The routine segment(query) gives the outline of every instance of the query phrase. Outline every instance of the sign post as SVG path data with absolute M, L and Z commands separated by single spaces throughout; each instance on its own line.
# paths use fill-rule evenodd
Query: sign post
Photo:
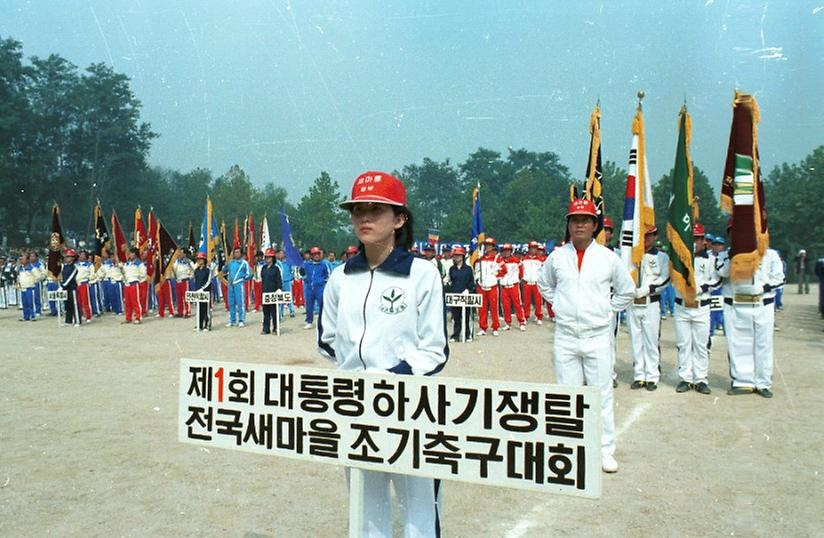
M 467 318 L 467 309 L 476 309 L 482 306 L 482 294 L 471 293 L 467 290 L 461 293 L 449 293 L 445 294 L 445 305 L 448 307 L 461 307 L 462 323 L 461 331 L 462 335 L 462 342 L 466 342 L 469 337 L 474 338 L 474 321 Z M 468 336 L 467 326 L 472 334 Z
M 348 467 L 350 471 L 350 535 L 357 536 L 362 516 L 363 488 L 362 469 L 599 499 L 601 492 L 601 442 L 600 393 L 596 387 L 574 387 L 545 384 L 422 376 L 400 376 L 387 373 L 300 368 L 277 365 L 184 359 L 180 361 L 178 441 L 201 446 L 243 451 Z
M 262 293 L 262 305 L 275 305 L 276 334 L 280 337 L 280 329 L 281 327 L 279 311 L 280 311 L 279 305 L 291 303 L 292 299 L 292 295 L 291 292 L 285 292 L 281 290 L 278 290 L 274 292 L 268 292 Z
M 65 290 L 51 290 L 47 292 L 47 300 L 50 302 L 56 302 L 58 323 L 58 327 L 62 327 L 64 324 L 62 313 L 62 309 L 63 301 L 66 301 L 69 293 Z
M 208 303 L 210 300 L 210 293 L 207 291 L 186 291 L 185 296 L 186 302 L 194 304 L 194 308 L 196 309 L 196 328 L 197 332 L 200 332 L 201 323 L 200 322 L 200 303 Z

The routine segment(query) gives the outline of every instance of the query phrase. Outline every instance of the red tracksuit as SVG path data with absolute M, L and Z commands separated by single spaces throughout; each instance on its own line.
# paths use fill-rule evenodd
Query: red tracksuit
M 158 313 L 160 317 L 165 317 L 165 310 L 168 310 L 170 316 L 174 315 L 171 291 L 171 284 L 168 280 L 164 280 L 160 287 L 160 291 L 157 291 Z
M 499 279 L 505 274 L 506 269 L 500 256 L 494 250 L 479 258 L 475 263 L 475 279 L 477 283 L 477 292 L 483 296 L 483 301 L 479 316 L 479 324 L 482 331 L 486 331 L 488 327 L 488 316 L 487 309 L 490 309 L 492 314 L 492 330 L 497 331 L 500 327 L 500 323 L 498 305 L 498 285 Z
M 543 320 L 542 301 L 538 288 L 537 282 L 540 271 L 547 257 L 538 254 L 532 255 L 527 254 L 523 258 L 522 262 L 523 272 L 523 305 L 525 318 L 529 320 L 532 305 L 534 304 L 535 308 L 535 313 L 537 320 Z
M 502 260 L 505 268 L 505 272 L 500 281 L 502 289 L 502 297 L 504 316 L 506 324 L 512 326 L 512 308 L 514 307 L 518 322 L 523 325 L 525 322 L 524 312 L 521 304 L 519 283 L 523 275 L 523 268 L 519 259 L 514 256 L 510 256 Z

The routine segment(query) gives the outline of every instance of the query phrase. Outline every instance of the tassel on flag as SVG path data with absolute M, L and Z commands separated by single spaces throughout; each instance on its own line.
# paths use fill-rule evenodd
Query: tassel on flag
M 246 246 L 247 260 L 251 267 L 254 264 L 255 256 L 257 250 L 256 231 L 253 218 L 253 214 L 250 212 L 247 220 L 247 224 L 245 233 L 246 237 Z
M 62 251 L 65 246 L 65 239 L 62 230 L 62 225 L 60 219 L 59 205 L 55 202 L 52 209 L 52 221 L 51 232 L 49 240 L 49 248 L 47 264 L 47 268 L 50 278 L 54 280 L 59 280 L 62 267 Z
M 632 125 L 632 142 L 629 159 L 629 164 L 620 243 L 621 247 L 621 256 L 629 268 L 634 281 L 638 285 L 638 269 L 644 254 L 644 234 L 655 225 L 654 207 L 651 184 L 647 167 L 645 148 L 645 141 L 641 101 L 644 92 L 639 92 L 639 103 Z
M 485 235 L 483 226 L 480 201 L 480 185 L 477 184 L 472 193 L 472 221 L 469 264 L 471 268 L 477 260 L 482 256 L 482 246 L 485 239 Z
M 95 223 L 95 237 L 94 260 L 95 269 L 99 269 L 104 251 L 109 253 L 111 246 L 111 240 L 99 201 L 93 211 L 93 219 Z
M 232 246 L 232 250 L 242 248 L 239 231 L 239 225 L 237 217 L 235 220 L 234 227 L 233 241 Z
M 691 132 L 691 118 L 683 105 L 679 114 L 678 127 L 679 133 L 672 179 L 672 195 L 670 199 L 668 211 L 667 236 L 671 246 L 670 261 L 670 273 L 673 285 L 679 292 L 687 307 L 694 307 L 696 293 L 694 267 L 694 241 L 693 236 L 694 196 L 693 169 L 689 151 Z
M 148 217 L 148 231 L 146 262 L 147 277 L 152 278 L 154 274 L 155 266 L 154 262 L 158 241 L 158 229 L 159 221 L 154 214 L 151 208 Z
M 584 198 L 590 200 L 595 204 L 598 220 L 594 236 L 597 242 L 602 245 L 606 244 L 606 236 L 604 231 L 603 222 L 605 214 L 604 202 L 602 194 L 602 188 L 603 176 L 601 156 L 601 142 L 600 121 L 601 113 L 599 104 L 596 105 L 591 115 L 589 130 L 591 134 L 591 138 L 589 154 L 586 173 L 586 182 L 584 192 Z
M 765 196 L 760 175 L 760 165 L 757 144 L 758 125 L 760 118 L 759 108 L 754 96 L 736 92 L 733 104 L 733 118 L 721 194 L 721 209 L 732 216 L 730 254 L 731 262 L 730 275 L 733 280 L 745 280 L 753 277 L 769 244 Z
M 188 227 L 188 243 L 187 247 L 189 255 L 193 255 L 197 250 L 197 244 L 194 237 L 193 228 L 192 222 L 190 220 Z
M 128 259 L 127 254 L 128 256 L 129 247 L 127 242 L 121 225 L 115 211 L 113 209 L 112 218 L 112 232 L 114 239 L 114 257 L 116 263 L 125 263 Z

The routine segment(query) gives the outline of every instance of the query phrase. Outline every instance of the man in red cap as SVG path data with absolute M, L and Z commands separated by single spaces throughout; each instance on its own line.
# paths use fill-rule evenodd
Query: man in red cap
M 488 316 L 487 309 L 491 310 L 493 336 L 497 336 L 500 323 L 498 308 L 498 286 L 500 278 L 504 275 L 506 270 L 500 255 L 496 252 L 496 243 L 494 238 L 488 236 L 484 241 L 484 254 L 476 260 L 474 268 L 475 280 L 477 284 L 477 292 L 483 296 L 479 317 L 480 330 L 478 336 L 484 336 L 488 328 Z
M 316 307 L 320 316 L 323 304 L 323 295 L 326 283 L 330 275 L 329 265 L 322 260 L 322 252 L 319 247 L 315 246 L 309 249 L 310 260 L 305 261 L 301 269 L 301 274 L 304 279 L 305 308 L 306 312 L 304 329 L 312 329 L 314 317 Z
M 605 236 L 605 246 L 611 250 L 615 252 L 619 252 L 620 250 L 618 246 L 612 245 L 612 239 L 614 232 L 614 227 L 613 222 L 611 218 L 605 216 L 603 220 L 603 225 Z
M 273 248 L 269 248 L 264 253 L 265 257 L 263 265 L 260 266 L 258 272 L 260 276 L 261 288 L 261 294 L 274 292 L 283 290 L 283 282 L 280 268 L 275 261 L 276 252 Z M 261 334 L 277 334 L 278 330 L 278 321 L 275 310 L 276 305 L 272 304 L 262 305 L 263 313 L 263 325 Z
M 505 323 L 504 328 L 505 331 L 510 330 L 512 323 L 512 309 L 514 308 L 516 314 L 516 318 L 519 323 L 521 332 L 526 330 L 524 311 L 521 304 L 519 283 L 523 275 L 523 268 L 519 259 L 512 255 L 513 247 L 509 242 L 502 245 L 501 258 L 505 268 L 505 272 L 500 281 L 502 292 L 502 300 Z
M 709 364 L 710 320 L 710 290 L 720 284 L 720 280 L 705 249 L 705 232 L 703 224 L 695 223 L 693 227 L 694 249 L 694 275 L 696 292 L 694 302 L 687 301 L 676 287 L 675 292 L 675 310 L 674 314 L 678 369 L 680 379 L 675 392 L 682 393 L 693 389 L 702 394 L 711 394 L 707 381 Z
M 534 303 L 536 321 L 538 325 L 542 325 L 543 316 L 542 305 L 542 300 L 537 285 L 537 281 L 542 267 L 546 259 L 546 255 L 538 254 L 539 244 L 536 240 L 528 242 L 528 252 L 523 258 L 521 262 L 523 269 L 523 306 L 525 319 L 529 320 L 531 307 Z
M 646 230 L 644 241 L 645 252 L 638 270 L 638 286 L 635 291 L 635 297 L 628 314 L 633 361 L 634 380 L 629 387 L 634 390 L 646 387 L 647 391 L 655 391 L 660 377 L 660 350 L 659 346 L 661 319 L 660 290 L 669 283 L 669 257 L 655 246 L 657 235 L 657 227 L 653 226 Z
M 567 214 L 567 225 L 570 241 L 549 256 L 540 273 L 538 284 L 542 296 L 553 305 L 556 318 L 553 354 L 557 382 L 563 385 L 580 386 L 584 380 L 590 386 L 599 388 L 601 395 L 602 437 L 602 469 L 606 472 L 617 472 L 618 465 L 614 457 L 615 443 L 612 372 L 611 318 L 632 303 L 634 287 L 627 268 L 613 252 L 596 242 L 593 237 L 597 226 L 597 212 L 592 200 L 576 199 L 570 204 Z
M 463 246 L 456 245 L 451 249 L 453 263 L 449 269 L 447 293 L 462 293 L 466 291 L 471 293 L 474 289 L 474 277 L 472 269 L 465 264 L 465 259 L 466 251 Z M 472 342 L 472 334 L 471 325 L 473 320 L 472 309 L 466 309 L 466 319 L 463 319 L 463 313 L 464 309 L 460 307 L 452 307 L 453 330 L 450 342 L 460 342 L 463 336 L 466 342 Z

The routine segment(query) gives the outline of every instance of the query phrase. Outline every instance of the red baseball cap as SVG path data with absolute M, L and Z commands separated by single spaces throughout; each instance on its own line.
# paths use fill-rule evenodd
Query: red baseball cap
M 461 246 L 454 246 L 452 249 L 452 254 L 455 255 L 466 255 L 466 250 Z
M 64 252 L 64 256 L 69 257 L 77 257 L 77 254 L 75 250 L 73 249 L 68 249 Z
M 657 233 L 658 232 L 657 227 L 658 226 L 653 225 L 649 227 L 648 227 L 645 233 L 646 236 L 646 234 L 650 234 Z
M 496 245 L 496 240 L 492 237 L 487 237 L 486 239 L 485 237 L 484 244 L 487 245 Z
M 699 223 L 695 223 L 693 227 L 693 236 L 696 237 L 701 236 L 701 237 L 705 236 L 705 230 L 703 225 Z
M 347 247 L 346 252 L 348 254 L 356 254 L 358 253 L 358 249 L 356 246 L 352 245 L 351 245 Z
M 531 248 L 535 247 L 536 248 L 540 246 L 538 242 L 533 240 L 528 243 L 528 247 Z
M 587 215 L 597 218 L 597 213 L 595 205 L 591 200 L 583 199 L 575 199 L 570 204 L 568 208 L 567 217 L 574 215 Z
M 196 256 L 197 259 L 202 259 L 206 260 L 207 258 L 207 254 L 204 252 L 198 252 Z
M 321 253 L 321 251 L 319 247 L 314 246 L 309 249 L 309 253 L 312 255 Z
M 603 227 L 606 228 L 612 229 L 614 230 L 613 222 L 610 218 L 605 216 L 603 220 Z
M 340 203 L 339 207 L 348 210 L 353 203 L 380 203 L 397 206 L 406 206 L 407 197 L 405 188 L 402 182 L 388 173 L 377 171 L 366 171 L 356 178 L 352 187 L 351 198 Z
M 264 254 L 265 257 L 274 257 L 276 254 L 276 252 L 274 248 L 267 248 Z
M 509 250 L 511 251 L 513 247 L 512 248 L 512 244 L 508 243 L 504 243 L 501 248 L 501 250 Z

